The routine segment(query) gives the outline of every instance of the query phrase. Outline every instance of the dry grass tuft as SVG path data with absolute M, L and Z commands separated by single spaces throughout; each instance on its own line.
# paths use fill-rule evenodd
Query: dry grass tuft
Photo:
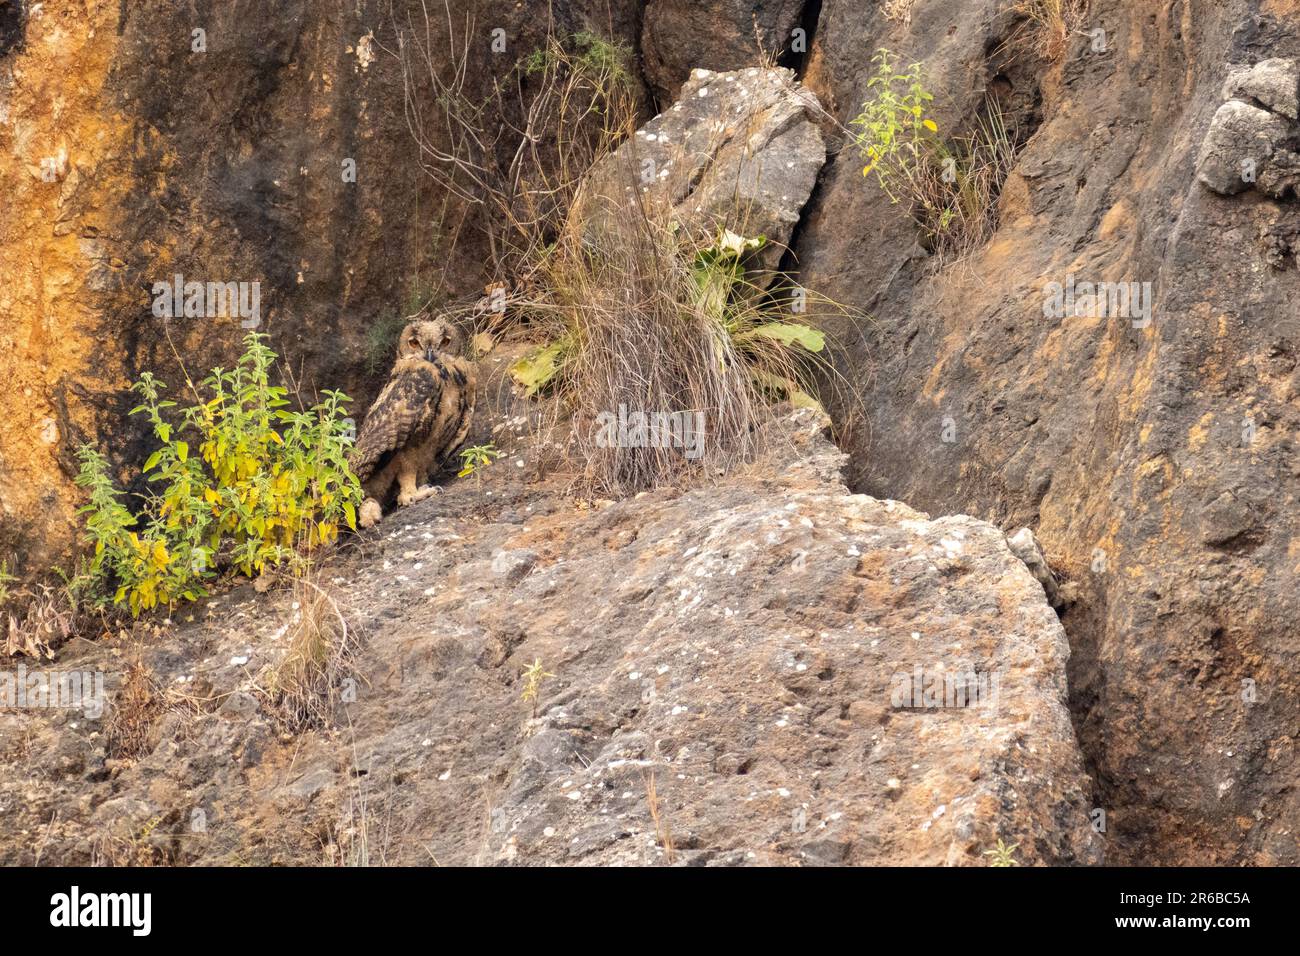
M 742 235 L 716 234 L 672 220 L 667 209 L 651 204 L 626 208 L 615 230 L 595 233 L 575 221 L 534 271 L 534 293 L 520 305 L 534 331 L 552 344 L 541 352 L 563 407 L 573 412 L 573 458 L 583 463 L 582 490 L 594 496 L 620 496 L 654 488 L 715 479 L 752 460 L 761 452 L 758 425 L 768 417 L 774 400 L 814 405 L 816 380 L 835 381 L 824 353 L 825 335 L 816 328 L 831 312 L 847 316 L 850 311 L 779 276 L 748 269 Z M 671 416 L 678 440 L 615 441 L 607 423 L 639 413 Z
M 885 0 L 882 10 L 884 17 L 888 20 L 906 25 L 911 24 L 912 10 L 917 0 Z
M 122 686 L 115 697 L 106 725 L 105 735 L 108 752 L 117 758 L 134 758 L 143 753 L 147 744 L 150 728 L 166 708 L 166 697 L 151 668 L 139 658 L 128 666 Z
M 354 687 L 357 676 L 352 660 L 356 649 L 356 634 L 332 592 L 313 578 L 313 572 L 307 568 L 293 578 L 292 589 L 293 607 L 288 626 L 289 646 L 283 658 L 260 675 L 260 690 L 286 727 L 293 731 L 329 725 L 339 704 L 344 701 L 347 687 Z
M 1026 26 L 1013 39 L 1012 43 L 1029 50 L 1046 61 L 1054 62 L 1066 51 L 1070 35 L 1080 28 L 1089 6 L 1089 0 L 1017 0 L 1011 10 L 1027 19 Z
M 631 216 L 620 240 L 592 249 L 575 233 L 568 234 L 539 270 L 547 298 L 531 303 L 533 317 L 548 314 L 555 321 L 554 338 L 569 342 L 561 390 L 575 411 L 577 458 L 586 462 L 585 481 L 593 494 L 621 495 L 669 483 L 686 467 L 709 475 L 723 472 L 750 456 L 757 399 L 741 369 L 732 342 L 695 300 L 691 285 L 689 240 L 649 215 Z M 602 414 L 618 414 L 619 407 L 638 412 L 703 413 L 705 425 L 699 457 L 687 463 L 681 450 L 669 447 L 607 447 L 594 426 Z
M 941 266 L 966 258 L 990 239 L 998 224 L 998 202 L 1004 184 L 1015 163 L 1019 148 L 1015 132 L 1008 130 L 1005 117 L 997 101 L 989 96 L 972 133 L 956 138 L 951 145 L 937 144 L 929 152 L 925 162 L 919 164 L 909 184 L 913 202 L 913 214 L 923 231 L 923 242 L 938 258 Z
M 646 790 L 648 810 L 655 828 L 656 836 L 665 853 L 665 860 L 671 866 L 675 861 L 675 852 L 670 824 L 664 816 L 653 772 L 646 777 Z

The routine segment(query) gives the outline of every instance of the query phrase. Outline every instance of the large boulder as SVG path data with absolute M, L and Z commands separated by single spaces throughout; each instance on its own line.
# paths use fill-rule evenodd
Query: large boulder
M 697 68 L 682 87 L 677 103 L 636 131 L 635 135 L 590 170 L 575 203 L 574 215 L 588 236 L 599 242 L 602 236 L 625 242 L 629 223 L 641 204 L 657 203 L 672 221 L 716 228 L 725 227 L 748 237 L 765 236 L 770 244 L 759 253 L 758 265 L 769 270 L 777 266 L 827 155 L 816 120 L 821 107 L 813 94 L 800 86 L 789 69 L 751 68 L 725 74 Z
M 783 467 L 781 480 L 752 477 L 683 493 L 666 491 L 576 508 L 564 498 L 562 476 L 539 485 L 523 480 L 532 452 L 506 417 L 495 438 L 507 454 L 478 485 L 467 481 L 387 519 L 357 553 L 322 569 L 367 643 L 356 659 L 355 701 L 335 717 L 347 734 L 312 731 L 282 739 L 258 690 L 260 670 L 284 655 L 292 598 L 237 590 L 199 609 L 197 621 L 156 627 L 139 653 L 171 700 L 142 731 L 140 757 L 108 755 L 102 721 L 59 711 L 0 711 L 0 738 L 27 742 L 0 752 L 0 863 L 64 863 L 145 853 L 158 862 L 308 863 L 359 857 L 392 864 L 867 864 L 986 865 L 1000 839 L 1022 864 L 1100 862 L 1089 786 L 1065 704 L 1068 643 L 1040 587 L 995 527 L 964 515 L 933 520 L 901 504 L 848 493 L 838 478 L 843 455 L 822 436 L 819 417 L 805 409 L 781 424 L 771 446 Z M 107 647 L 79 643 L 57 666 L 107 673 L 113 714 L 125 659 Z M 522 699 L 522 672 L 536 661 L 546 675 L 534 704 Z

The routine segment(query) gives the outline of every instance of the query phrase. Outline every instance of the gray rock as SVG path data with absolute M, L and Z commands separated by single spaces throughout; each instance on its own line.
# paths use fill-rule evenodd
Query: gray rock
M 319 793 L 332 785 L 336 779 L 336 774 L 329 767 L 321 767 L 305 773 L 293 783 L 283 788 L 281 794 L 286 797 L 295 798 L 305 801 L 310 801 Z
M 1287 58 L 1272 58 L 1250 66 L 1232 67 L 1225 82 L 1222 93 L 1223 98 L 1254 99 L 1270 110 L 1293 119 L 1300 119 L 1300 77 L 1295 60 Z
M 695 0 L 654 0 L 646 5 L 642 41 L 644 73 L 663 103 L 668 99 L 697 67 L 718 71 L 739 69 L 757 62 L 761 50 L 777 51 L 794 46 L 793 30 L 799 23 L 806 0 L 714 0 L 706 4 Z
M 102 743 L 32 715 L 33 754 L 64 738 L 78 759 L 35 782 L 0 753 L 0 802 L 20 809 L 0 844 L 0 863 L 28 858 L 30 841 L 16 834 L 46 826 L 54 811 L 69 839 L 49 845 L 45 860 L 57 864 L 109 821 L 79 808 L 115 798 L 132 834 L 165 813 L 159 832 L 173 833 L 195 806 L 213 807 L 220 820 L 221 840 L 180 840 L 181 862 L 320 862 L 320 834 L 331 834 L 329 853 L 350 853 L 362 838 L 389 862 L 635 865 L 673 862 L 683 865 L 980 864 L 995 835 L 1010 835 L 1024 864 L 1100 862 L 1103 845 L 1088 823 L 1090 788 L 1065 702 L 1069 645 L 1040 587 L 994 525 L 963 515 L 932 519 L 899 503 L 848 493 L 839 474 L 844 457 L 826 437 L 824 421 L 801 409 L 770 423 L 773 460 L 707 488 L 665 489 L 597 508 L 565 508 L 566 476 L 526 484 L 547 516 L 522 527 L 501 521 L 508 489 L 489 501 L 468 482 L 411 507 L 404 521 L 447 529 L 438 559 L 469 573 L 444 580 L 433 594 L 391 586 L 391 571 L 366 554 L 340 554 L 329 574 L 351 581 L 349 607 L 364 642 L 354 663 L 367 688 L 348 709 L 348 725 L 279 735 L 239 707 L 185 717 L 178 748 L 124 763 L 111 780 L 87 779 L 83 770 L 102 756 Z M 191 673 L 205 695 L 230 693 L 229 655 L 271 638 L 288 596 L 270 591 L 254 597 L 243 627 L 183 621 L 148 646 L 160 684 Z M 565 578 L 553 592 L 491 586 L 493 556 L 530 554 L 532 543 Z M 997 675 L 993 694 L 973 702 L 903 700 L 920 669 L 923 678 Z M 535 720 L 520 675 L 535 659 L 546 669 Z M 449 638 L 464 650 L 440 652 Z
M 1226 195 L 1238 194 L 1253 185 L 1245 173 L 1252 163 L 1256 178 L 1266 166 L 1269 159 L 1291 129 L 1286 119 L 1268 111 L 1238 100 L 1229 100 L 1217 110 L 1202 146 L 1197 165 L 1197 179 L 1211 190 Z
M 747 237 L 766 236 L 770 244 L 756 257 L 761 268 L 775 269 L 827 155 L 815 118 L 821 109 L 815 95 L 799 86 L 791 70 L 750 68 L 726 74 L 697 69 L 682 88 L 678 103 L 649 122 L 613 154 L 592 168 L 575 202 L 575 210 L 590 241 L 624 237 L 632 219 L 627 213 L 643 201 L 666 204 L 674 221 L 712 228 L 726 227 Z
M 499 552 L 492 557 L 491 568 L 496 576 L 510 586 L 517 584 L 526 576 L 533 567 L 538 559 L 538 554 L 534 551 L 526 549 Z
M 1285 148 L 1276 150 L 1258 177 L 1258 188 L 1266 194 L 1279 199 L 1300 194 L 1300 154 Z

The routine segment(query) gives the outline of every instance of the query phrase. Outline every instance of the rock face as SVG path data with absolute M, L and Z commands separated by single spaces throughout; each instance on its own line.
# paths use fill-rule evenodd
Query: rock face
M 354 556 L 327 569 L 367 641 L 357 661 L 358 691 L 334 731 L 279 738 L 256 691 L 258 670 L 283 652 L 288 599 L 242 589 L 200 609 L 195 624 L 175 623 L 138 650 L 162 684 L 201 704 L 155 713 L 139 760 L 106 759 L 104 723 L 61 712 L 0 713 L 1 862 L 69 863 L 131 851 L 169 862 L 306 863 L 368 855 L 371 863 L 796 864 L 988 864 L 982 853 L 1003 838 L 1023 864 L 1100 862 L 1102 842 L 1091 827 L 1089 787 L 1065 706 L 1066 637 L 1042 592 L 996 528 L 963 515 L 933 520 L 897 503 L 848 494 L 837 478 L 842 458 L 806 409 L 782 425 L 783 476 L 676 494 L 660 492 L 576 512 L 550 486 L 525 484 L 513 468 L 493 469 L 481 487 L 465 481 L 385 522 Z M 67 654 L 59 668 L 106 672 L 111 693 L 135 650 L 103 646 Z M 546 672 L 534 718 L 521 698 L 521 671 L 537 660 Z
M 680 90 L 678 102 L 637 131 L 633 137 L 592 169 L 574 206 L 589 235 L 617 234 L 630 209 L 644 202 L 664 203 L 673 221 L 717 227 L 723 225 L 747 237 L 766 236 L 771 243 L 759 253 L 757 266 L 775 270 L 827 155 L 816 120 L 820 107 L 814 95 L 799 87 L 791 70 L 751 68 L 723 74 L 697 68 Z
M 720 72 L 732 71 L 755 64 L 762 52 L 774 53 L 800 46 L 807 51 L 807 37 L 799 38 L 794 32 L 800 23 L 806 0 L 725 0 L 704 4 L 688 0 L 649 0 L 645 8 L 641 47 L 647 79 L 663 104 L 670 102 L 683 82 L 697 68 Z
M 471 214 L 420 172 L 419 153 L 400 109 L 404 94 L 397 33 L 418 34 L 439 51 L 476 42 L 498 27 L 510 38 L 506 51 L 476 60 L 463 93 L 481 101 L 493 82 L 541 45 L 549 27 L 562 37 L 590 28 L 626 37 L 635 21 L 633 0 L 565 2 L 550 24 L 513 0 L 457 0 L 451 38 L 439 3 L 426 28 L 421 7 L 402 12 L 375 0 L 336 5 L 290 0 L 280 4 L 95 0 L 75 6 L 12 1 L 0 6 L 0 178 L 7 190 L 0 212 L 0 431 L 0 553 L 21 575 L 38 574 L 67 559 L 76 528 L 76 449 L 93 438 L 124 476 L 137 473 L 146 448 L 129 383 L 146 369 L 177 390 L 185 374 L 233 364 L 251 319 L 217 315 L 164 320 L 153 313 L 155 281 L 258 283 L 258 330 L 302 376 L 304 389 L 341 388 L 363 405 L 376 394 L 393 352 L 382 331 L 410 309 L 414 293 L 447 284 L 456 294 L 482 290 L 485 251 Z M 469 221 L 456 242 L 439 238 L 434 209 L 451 221 Z
M 924 63 L 943 131 L 972 117 L 986 89 L 1000 101 L 1027 140 L 999 201 L 1000 225 L 990 244 L 960 267 L 936 273 L 903 208 L 892 207 L 863 181 L 857 156 L 844 150 L 827 166 L 795 239 L 804 284 L 873 313 L 871 329 L 844 331 L 849 368 L 865 376 L 866 439 L 849 442 L 855 464 L 850 487 L 936 513 L 969 512 L 1009 530 L 1031 526 L 1052 566 L 1078 597 L 1063 619 L 1073 650 L 1070 666 L 1072 712 L 1107 815 L 1108 860 L 1116 863 L 1300 863 L 1298 766 L 1296 541 L 1300 539 L 1300 365 L 1297 206 L 1256 190 L 1225 198 L 1196 181 L 1197 154 L 1222 102 L 1228 65 L 1298 58 L 1293 3 L 1097 0 L 1058 63 L 1041 63 L 1006 42 L 1017 26 L 996 2 L 917 3 L 910 25 L 884 20 L 875 6 L 827 0 L 803 81 L 844 122 L 867 95 L 870 50 L 886 45 Z M 1074 280 L 1147 282 L 1155 308 L 1145 328 L 1130 315 L 1044 316 L 1050 286 Z

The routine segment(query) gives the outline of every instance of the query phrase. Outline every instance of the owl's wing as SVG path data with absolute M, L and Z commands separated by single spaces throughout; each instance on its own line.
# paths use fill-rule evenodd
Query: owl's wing
M 399 371 L 384 388 L 368 412 L 356 441 L 350 460 L 351 468 L 362 483 L 384 468 L 395 454 L 428 438 L 435 423 L 443 385 L 433 366 L 422 364 Z

